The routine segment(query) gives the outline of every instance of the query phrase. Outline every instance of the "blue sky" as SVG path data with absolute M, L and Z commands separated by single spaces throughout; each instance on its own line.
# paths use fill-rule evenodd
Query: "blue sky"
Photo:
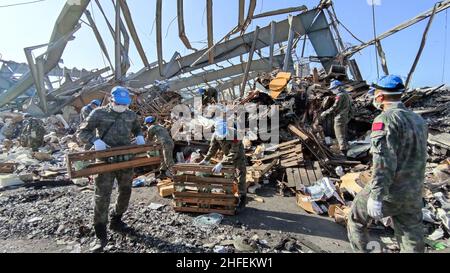
M 65 0 L 46 0 L 46 1 L 29 5 L 4 8 L 0 8 L 0 38 L 0 54 L 3 59 L 24 62 L 25 58 L 22 48 L 48 42 L 56 19 L 64 4 Z M 446 18 L 445 10 L 437 15 L 430 31 L 426 46 L 412 82 L 413 86 L 431 86 L 443 83 L 450 84 L 450 26 L 445 32 Z M 405 77 L 409 71 L 420 44 L 422 34 L 427 22 L 426 20 L 382 41 L 391 73 L 397 74 Z M 434 0 L 381 0 L 381 5 L 376 7 L 377 21 L 377 30 L 379 34 L 429 9 L 438 1 Z M 65 66 L 90 69 L 99 68 L 106 66 L 94 36 L 89 27 L 85 25 L 76 34 L 76 39 L 69 44 L 63 57 Z M 373 39 L 372 24 L 372 11 L 366 0 L 334 0 L 335 8 L 339 19 L 359 38 L 365 41 Z M 155 38 L 156 32 L 153 26 L 156 0 L 128 0 L 139 35 L 150 62 L 156 61 L 156 47 Z M 187 35 L 195 48 L 200 49 L 206 47 L 206 27 L 205 0 L 185 0 L 185 21 Z M 179 40 L 176 17 L 176 0 L 164 0 L 163 5 L 163 18 L 164 58 L 168 61 L 176 50 L 184 55 L 190 53 Z M 238 0 L 213 0 L 215 42 L 236 25 L 238 14 Z M 370 83 L 377 78 L 374 48 L 370 47 L 355 55 L 364 78 Z M 319 0 L 258 0 L 256 13 L 287 7 L 305 5 L 311 8 L 318 4 Z M 94 17 L 109 48 L 110 54 L 113 55 L 113 40 L 95 3 L 93 3 Z M 130 53 L 132 64 L 131 71 L 137 71 L 142 68 L 142 63 L 133 44 Z M 277 21 L 285 19 L 286 14 L 268 19 L 253 20 L 250 30 L 257 25 L 266 26 L 273 20 Z M 110 0 L 100 0 L 112 23 L 114 18 L 113 6 Z M 341 29 L 345 42 L 354 45 L 359 43 Z M 19 2 L 14 0 L 0 0 L 0 6 Z M 446 72 L 443 80 L 444 52 L 448 58 L 445 67 Z M 308 45 L 307 54 L 316 55 Z M 449 42 L 445 51 L 445 36 Z

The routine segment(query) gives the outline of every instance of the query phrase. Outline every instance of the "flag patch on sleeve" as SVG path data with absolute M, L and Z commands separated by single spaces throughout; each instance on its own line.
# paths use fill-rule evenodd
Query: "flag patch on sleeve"
M 372 127 L 372 131 L 380 131 L 384 130 L 384 123 L 382 122 L 375 122 L 377 123 L 373 123 Z

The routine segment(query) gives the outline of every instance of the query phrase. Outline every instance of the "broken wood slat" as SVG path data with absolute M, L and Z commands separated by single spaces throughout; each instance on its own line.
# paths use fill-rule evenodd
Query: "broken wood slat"
M 113 148 L 103 151 L 88 151 L 73 153 L 67 155 L 70 161 L 77 161 L 92 160 L 109 157 L 123 155 L 138 154 L 145 153 L 151 151 L 157 151 L 161 150 L 161 146 L 157 145 L 132 145 L 130 146 L 126 146 Z
M 293 173 L 295 181 L 295 187 L 297 191 L 301 190 L 302 188 L 302 181 L 300 177 L 300 174 L 299 169 L 293 169 Z
M 200 184 L 225 185 L 229 185 L 234 183 L 234 182 L 233 178 L 213 177 L 202 177 L 191 175 L 178 175 L 173 177 L 173 179 L 175 183 L 196 183 Z
M 108 163 L 92 164 L 86 168 L 78 171 L 72 170 L 72 168 L 69 168 L 68 171 L 70 178 L 74 178 L 85 177 L 92 175 L 106 173 L 120 170 L 129 169 L 133 168 L 146 166 L 159 165 L 162 159 L 159 157 L 153 157 L 149 158 L 145 157 L 146 158 L 138 158 L 123 162 L 111 164 Z
M 283 155 L 294 153 L 298 154 L 302 152 L 301 145 L 299 145 L 294 148 L 289 150 L 281 151 L 275 153 L 270 155 L 268 155 L 260 159 L 257 160 L 261 161 L 265 161 L 281 157 Z
M 236 205 L 237 202 L 236 199 L 230 199 L 210 198 L 191 197 L 187 198 L 177 197 L 175 192 L 174 194 L 175 195 L 174 199 L 175 203 L 182 203 L 187 205 L 189 204 L 193 204 L 198 206 L 205 205 L 230 206 L 231 207 Z
M 237 197 L 233 194 L 229 194 L 213 193 L 202 193 L 184 192 L 176 192 L 175 195 L 175 197 L 184 198 L 208 198 L 227 199 L 234 199 Z
M 313 163 L 313 167 L 316 177 L 317 181 L 323 178 L 323 175 L 319 162 L 317 162 L 317 161 Z
M 178 212 L 185 212 L 204 213 L 217 213 L 231 216 L 236 214 L 234 209 L 211 209 L 207 208 L 189 207 L 180 207 L 174 206 L 174 210 Z
M 430 132 L 428 139 L 428 142 L 433 145 L 436 145 L 442 148 L 444 148 L 448 150 L 450 150 L 450 134 L 446 133 L 441 133 L 437 134 L 433 132 Z
M 0 163 L 0 173 L 12 173 L 14 172 L 16 167 L 19 164 L 15 163 Z
M 196 172 L 200 172 L 209 174 L 213 174 L 212 170 L 214 167 L 214 165 L 208 165 L 188 164 L 177 164 L 173 166 L 174 171 L 179 172 L 191 172 L 189 171 Z M 230 174 L 234 174 L 235 172 L 235 168 L 231 167 L 224 166 L 221 171 L 221 173 Z
M 290 168 L 299 166 L 301 163 L 301 161 L 291 161 L 289 162 L 282 162 L 281 165 L 283 168 Z
M 305 169 L 306 168 L 299 168 L 299 171 L 301 179 L 301 183 L 305 186 L 306 186 L 306 187 L 311 185 L 308 177 L 307 172 Z
M 287 169 L 286 168 L 286 172 L 288 183 L 287 187 L 288 186 L 290 188 L 296 188 L 296 185 L 294 176 L 293 169 L 289 169 L 291 168 Z
M 274 150 L 280 149 L 287 146 L 291 146 L 295 144 L 299 144 L 300 142 L 299 138 L 294 140 L 282 143 L 270 148 L 270 150 L 276 151 Z
M 297 127 L 293 125 L 289 125 L 288 128 L 290 131 L 299 137 L 304 141 L 308 141 L 309 140 L 309 136 L 307 135 L 298 128 Z

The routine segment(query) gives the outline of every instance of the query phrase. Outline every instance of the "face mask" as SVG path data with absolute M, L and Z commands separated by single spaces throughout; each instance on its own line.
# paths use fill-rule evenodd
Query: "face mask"
M 126 112 L 124 111 L 128 110 L 128 105 L 117 105 L 113 104 L 112 106 L 112 110 L 115 112 L 120 113 Z
M 373 102 L 372 103 L 375 108 L 379 110 L 382 110 L 382 105 L 383 107 L 382 103 L 376 101 L 377 98 L 381 96 L 382 95 L 377 95 L 379 96 L 375 96 L 373 99 Z

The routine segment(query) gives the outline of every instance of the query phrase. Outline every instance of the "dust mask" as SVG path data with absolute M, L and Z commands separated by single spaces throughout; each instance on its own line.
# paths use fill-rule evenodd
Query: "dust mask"
M 378 95 L 373 98 L 373 102 L 372 103 L 375 108 L 379 110 L 382 110 L 383 108 L 383 106 L 382 108 L 383 104 L 379 102 L 378 102 L 375 100 L 383 94 L 380 94 Z
M 112 104 L 112 109 L 114 112 L 121 113 L 122 113 L 129 109 L 128 105 L 118 105 Z

